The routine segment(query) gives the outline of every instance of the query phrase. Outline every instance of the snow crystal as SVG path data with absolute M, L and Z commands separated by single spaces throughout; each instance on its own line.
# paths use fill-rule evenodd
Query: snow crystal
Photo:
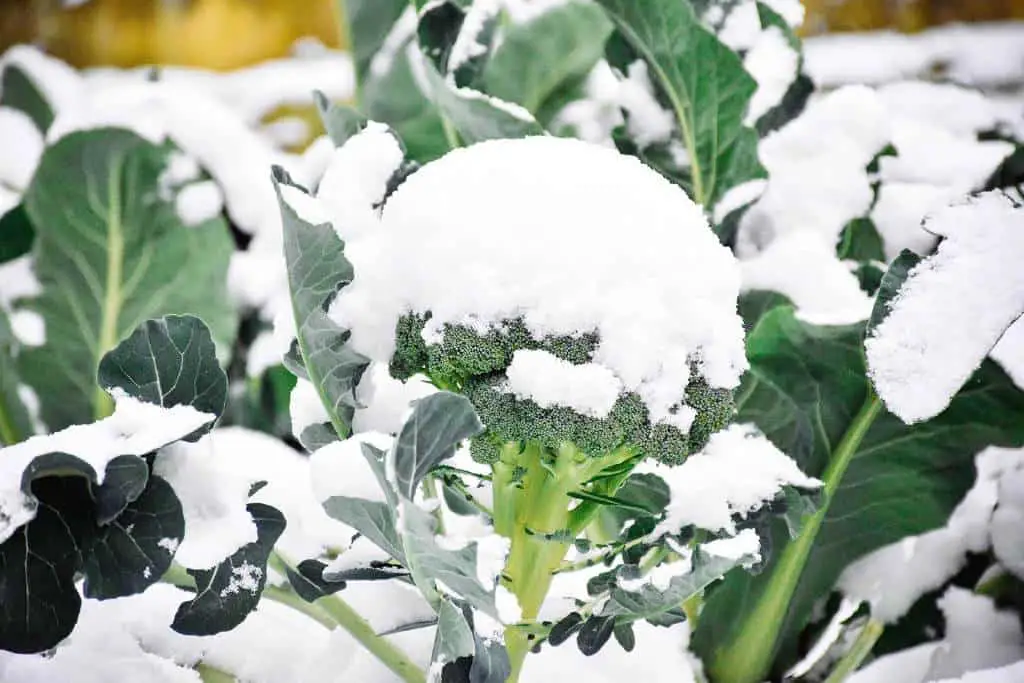
M 187 185 L 181 189 L 176 198 L 176 207 L 177 215 L 186 226 L 195 226 L 219 216 L 223 208 L 224 197 L 217 183 L 213 181 L 204 181 Z
M 409 413 L 410 405 L 414 401 L 437 392 L 437 390 L 424 376 L 415 376 L 404 381 L 392 378 L 385 363 L 373 363 L 361 379 L 356 391 L 357 400 L 362 407 L 356 409 L 353 417 L 352 428 L 354 432 L 377 432 L 394 434 L 400 431 Z
M 42 136 L 31 119 L 21 111 L 8 107 L 0 107 L 0 140 L 4 140 L 4 152 L 0 156 L 0 186 L 5 185 L 22 190 L 26 189 L 42 156 L 44 144 Z
M 181 405 L 168 408 L 134 399 L 119 390 L 112 390 L 117 405 L 112 416 L 93 423 L 73 426 L 51 435 L 36 436 L 15 445 L 0 449 L 0 543 L 8 539 L 15 530 L 33 519 L 37 508 L 36 499 L 21 490 L 23 472 L 36 457 L 55 452 L 62 452 L 77 457 L 93 468 L 99 484 L 103 481 L 107 464 L 114 458 L 123 455 L 145 455 L 208 424 L 215 416 L 195 410 L 192 406 Z
M 356 280 L 337 295 L 330 314 L 342 326 L 353 331 L 351 343 L 356 351 L 384 363 L 392 357 L 397 317 L 410 310 L 433 312 L 425 334 L 436 334 L 445 322 L 485 328 L 519 316 L 536 336 L 576 334 L 595 329 L 602 339 L 593 359 L 614 372 L 626 390 L 661 400 L 647 403 L 655 422 L 668 418 L 689 378 L 691 360 L 700 358 L 700 370 L 712 386 L 734 387 L 746 366 L 741 321 L 735 312 L 739 280 L 735 259 L 710 230 L 699 208 L 678 188 L 635 159 L 580 141 L 549 137 L 535 137 L 518 140 L 493 140 L 457 150 L 421 169 L 400 186 L 384 207 L 380 229 L 349 246 L 348 254 L 355 267 Z
M 745 121 L 746 125 L 752 125 L 763 115 L 779 103 L 798 74 L 800 56 L 790 44 L 782 30 L 775 26 L 771 26 L 761 32 L 745 56 L 743 61 L 744 67 L 757 83 L 757 88 L 749 102 Z
M 387 191 L 388 182 L 400 167 L 404 158 L 404 153 L 398 140 L 388 127 L 371 121 L 367 127 L 334 152 L 319 185 L 316 198 L 324 205 L 327 218 L 332 223 L 340 238 L 346 242 L 359 236 L 377 225 L 379 207 Z
M 743 291 L 760 290 L 775 291 L 788 297 L 796 307 L 800 318 L 816 324 L 849 324 L 868 319 L 874 302 L 862 291 L 855 275 L 835 255 L 835 248 L 810 232 L 797 232 L 784 235 L 774 241 L 762 252 L 753 258 L 741 260 Z
M 1024 271 L 1018 266 L 1024 255 L 1024 213 L 1004 195 L 992 191 L 931 215 L 925 226 L 928 231 L 945 238 L 934 255 L 914 268 L 902 290 L 891 304 L 890 312 L 865 343 L 869 373 L 887 408 L 909 424 L 940 414 L 1014 320 L 1020 315 L 1024 292 Z
M 223 588 L 219 593 L 219 597 L 223 599 L 229 596 L 245 591 L 255 596 L 260 589 L 260 582 L 263 577 L 263 570 L 260 566 L 253 565 L 244 561 L 241 565 L 233 566 L 230 574 L 228 585 Z
M 384 494 L 373 471 L 363 456 L 362 444 L 366 443 L 386 452 L 390 449 L 394 440 L 394 436 L 373 432 L 362 432 L 342 441 L 334 442 L 318 449 L 311 455 L 312 481 L 316 499 L 322 502 L 333 496 L 343 496 L 379 502 L 386 502 Z
M 597 418 L 607 417 L 622 391 L 622 384 L 611 370 L 599 364 L 593 363 L 574 365 L 546 351 L 521 349 L 516 351 L 506 372 L 508 382 L 504 388 L 521 400 L 531 399 L 543 408 L 558 406 L 568 407 L 579 413 Z
M 996 502 L 1000 478 L 1006 473 L 1024 465 L 1024 453 L 990 446 L 976 456 L 977 477 L 974 485 L 952 513 L 945 526 L 918 536 L 909 536 L 869 553 L 850 564 L 839 578 L 837 585 L 847 595 L 870 603 L 873 617 L 888 624 L 902 617 L 921 596 L 943 585 L 963 567 L 967 560 L 967 554 L 984 552 L 989 546 L 989 528 Z
M 711 531 L 724 530 L 734 534 L 733 514 L 745 515 L 772 498 L 786 485 L 804 488 L 818 488 L 822 483 L 803 474 L 794 461 L 778 449 L 751 425 L 735 424 L 712 436 L 703 450 L 687 459 L 682 465 L 670 467 L 650 462 L 642 463 L 638 471 L 646 471 L 661 477 L 669 486 L 671 497 L 666 513 L 666 519 L 652 532 L 655 537 L 668 533 L 673 533 L 690 524 Z

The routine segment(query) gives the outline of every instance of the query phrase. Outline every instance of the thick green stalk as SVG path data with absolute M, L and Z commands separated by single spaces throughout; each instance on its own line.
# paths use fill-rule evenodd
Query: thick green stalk
M 204 663 L 200 663 L 196 665 L 195 669 L 203 683 L 237 683 L 237 679 L 233 675 L 211 666 Z
M 852 647 L 840 661 L 827 678 L 825 683 L 843 683 L 849 675 L 855 671 L 871 651 L 884 631 L 884 624 L 872 618 L 864 627 L 856 639 Z
M 717 683 L 757 683 L 765 678 L 770 668 L 776 649 L 778 635 L 817 535 L 827 514 L 830 502 L 862 440 L 883 407 L 879 399 L 870 387 L 866 399 L 835 451 L 823 477 L 824 485 L 824 501 L 820 509 L 809 519 L 798 537 L 787 545 L 773 568 L 768 583 L 751 612 L 747 616 L 742 627 L 733 639 L 715 651 L 708 665 L 711 680 Z

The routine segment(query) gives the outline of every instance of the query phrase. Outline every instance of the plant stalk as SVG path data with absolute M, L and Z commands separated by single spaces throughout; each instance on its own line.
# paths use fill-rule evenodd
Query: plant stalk
M 779 628 L 784 619 L 817 536 L 827 514 L 831 500 L 861 442 L 882 409 L 882 403 L 870 386 L 866 399 L 835 451 L 823 477 L 824 485 L 824 500 L 820 509 L 809 519 L 798 537 L 786 546 L 772 571 L 768 584 L 733 640 L 716 651 L 708 664 L 710 678 L 717 683 L 757 683 L 766 677 L 776 650 Z
M 884 624 L 880 621 L 871 618 L 858 635 L 852 647 L 843 657 L 827 678 L 825 683 L 843 683 L 849 675 L 856 670 L 871 651 L 884 631 Z
M 196 665 L 195 669 L 203 683 L 237 683 L 237 679 L 232 675 L 217 668 L 201 662 Z

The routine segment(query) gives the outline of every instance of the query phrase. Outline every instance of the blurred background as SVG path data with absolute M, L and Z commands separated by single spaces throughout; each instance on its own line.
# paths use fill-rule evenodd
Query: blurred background
M 297 38 L 312 37 L 331 47 L 342 47 L 339 43 L 337 0 L 0 0 L 0 52 L 13 43 L 30 42 L 77 66 L 130 66 L 161 64 L 230 69 L 289 54 Z M 805 0 L 807 11 L 804 35 L 889 28 L 909 32 L 956 21 L 989 21 L 1024 18 L 1024 0 Z

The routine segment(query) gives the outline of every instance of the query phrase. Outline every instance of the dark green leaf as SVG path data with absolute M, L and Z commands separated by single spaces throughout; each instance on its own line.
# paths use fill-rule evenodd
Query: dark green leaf
M 181 505 L 171 486 L 161 478 L 152 476 L 143 492 L 128 505 L 117 518 L 99 529 L 83 568 L 85 576 L 84 595 L 89 598 L 106 599 L 137 594 L 159 580 L 171 565 L 177 546 L 184 537 L 185 523 Z M 144 464 L 141 459 L 129 456 Z
M 0 264 L 7 262 L 25 255 L 32 249 L 35 233 L 34 229 L 25 210 L 24 204 L 18 204 L 0 216 Z
M 592 616 L 581 626 L 577 639 L 578 648 L 585 656 L 591 656 L 597 653 L 608 641 L 612 635 L 615 627 L 615 618 L 610 616 Z
M 586 501 L 615 508 L 619 508 L 630 512 L 642 515 L 650 516 L 655 514 L 644 506 L 614 497 L 591 493 L 584 491 L 571 491 L 566 494 L 571 498 Z
M 347 436 L 357 401 L 354 391 L 370 361 L 346 345 L 349 334 L 328 317 L 326 308 L 337 291 L 352 281 L 353 270 L 344 253 L 344 246 L 331 224 L 311 225 L 300 218 L 284 198 L 283 186 L 291 186 L 292 191 L 301 191 L 281 169 L 275 169 L 275 183 L 279 197 L 284 229 L 284 251 L 287 264 L 289 284 L 298 338 L 298 345 L 306 372 L 321 398 L 339 436 Z
M 459 607 L 447 599 L 442 599 L 438 606 L 438 625 L 435 636 L 431 658 L 431 667 L 438 663 L 450 663 L 465 657 L 472 657 L 475 652 L 474 636 L 473 631 Z
M 587 75 L 603 55 L 605 44 L 613 28 L 605 13 L 595 5 L 571 2 L 550 9 L 529 22 L 509 26 L 502 41 L 484 68 L 481 79 L 481 89 L 491 95 L 520 105 L 536 115 L 543 104 L 568 84 Z
M 869 218 L 858 218 L 849 222 L 844 228 L 840 236 L 837 248 L 837 257 L 843 260 L 852 260 L 860 262 L 885 261 L 884 247 L 882 239 L 873 221 Z
M 553 646 L 557 646 L 565 642 L 582 628 L 583 622 L 582 616 L 575 612 L 573 612 L 554 624 L 548 635 L 548 643 Z
M 453 514 L 464 516 L 477 515 L 479 511 L 460 490 L 443 482 L 442 485 L 442 494 L 446 505 Z
M 3 70 L 3 75 L 0 81 L 0 106 L 10 107 L 26 114 L 44 135 L 49 129 L 54 119 L 54 112 L 40 90 L 28 75 L 21 68 L 14 64 L 7 64 Z
M 118 388 L 136 399 L 168 408 L 187 404 L 200 412 L 221 416 L 226 404 L 228 381 L 217 359 L 215 346 L 209 329 L 201 319 L 190 315 L 170 315 L 159 319 L 145 321 L 126 339 L 102 358 L 98 371 L 98 384 L 105 389 Z M 194 441 L 212 429 L 214 421 L 184 440 Z
M 324 579 L 333 583 L 349 581 L 379 581 L 405 577 L 409 576 L 409 572 L 401 566 L 376 562 L 372 562 L 368 565 L 337 570 L 325 569 L 323 573 Z
M 20 654 L 37 653 L 54 647 L 71 633 L 77 621 L 82 600 L 75 585 L 75 574 L 83 560 L 82 551 L 89 545 L 94 528 L 92 500 L 89 493 L 89 480 L 81 477 L 43 475 L 30 484 L 39 504 L 34 520 L 16 530 L 0 547 L 0 649 Z
M 806 74 L 800 73 L 786 90 L 781 101 L 762 115 L 756 122 L 756 128 L 759 135 L 763 137 L 781 128 L 793 120 L 803 112 L 815 90 L 815 84 Z
M 360 132 L 366 127 L 367 118 L 351 107 L 330 102 L 322 92 L 315 91 L 314 96 L 321 121 L 329 137 L 336 147 L 340 147 L 352 137 Z
M 461 32 L 466 16 L 468 2 L 456 0 L 441 0 L 424 7 L 420 14 L 417 29 L 417 36 L 420 49 L 440 73 L 447 74 L 449 70 L 449 60 L 452 49 Z
M 690 190 L 695 201 L 710 209 L 729 188 L 748 180 L 766 176 L 757 158 L 757 133 L 742 125 L 749 101 L 757 85 L 746 72 L 739 57 L 703 26 L 690 3 L 673 0 L 651 0 L 641 3 L 634 0 L 597 0 L 606 10 L 624 39 L 648 62 L 652 78 L 674 113 L 692 164 Z
M 482 432 L 484 428 L 471 403 L 465 396 L 448 392 L 438 392 L 415 402 L 412 413 L 402 428 L 389 457 L 393 459 L 394 485 L 399 493 L 412 500 L 421 481 L 436 466 L 452 456 L 460 442 Z
M 189 228 L 178 217 L 173 196 L 160 192 L 159 179 L 172 154 L 168 146 L 158 147 L 127 130 L 97 129 L 67 135 L 47 149 L 23 201 L 36 233 L 34 270 L 42 285 L 42 295 L 27 302 L 46 322 L 46 345 L 25 350 L 18 359 L 22 377 L 40 397 L 43 422 L 53 431 L 106 415 L 112 407 L 109 397 L 95 384 L 101 358 L 145 320 L 171 313 L 190 313 L 209 320 L 215 341 L 229 349 L 237 329 L 237 315 L 226 291 L 227 266 L 234 248 L 227 224 L 221 216 Z
M 107 525 L 113 521 L 134 501 L 143 493 L 149 481 L 149 468 L 145 460 L 133 455 L 123 455 L 113 459 L 106 465 L 103 483 L 93 491 L 96 502 L 96 520 L 99 525 Z
M 632 624 L 628 622 L 617 623 L 614 628 L 614 635 L 616 640 L 626 652 L 631 652 L 635 647 L 636 641 L 633 629 Z
M 754 290 L 742 293 L 738 302 L 738 312 L 743 320 L 745 331 L 749 334 L 766 314 L 778 307 L 785 306 L 791 306 L 792 302 L 784 295 L 776 292 L 765 290 Z
M 330 580 L 325 579 L 326 564 L 317 560 L 309 559 L 301 562 L 294 570 L 288 566 L 286 570 L 288 579 L 292 587 L 301 598 L 308 602 L 313 602 L 319 599 L 344 589 L 346 585 L 344 581 Z
M 197 589 L 196 598 L 180 605 L 171 626 L 176 632 L 186 635 L 211 635 L 233 629 L 243 622 L 259 603 L 267 577 L 267 562 L 274 545 L 285 529 L 285 517 L 273 507 L 253 502 L 247 508 L 257 528 L 257 540 L 244 546 L 213 569 L 187 571 L 195 580 Z
M 297 437 L 300 443 L 308 452 L 312 453 L 322 447 L 340 440 L 332 425 L 329 422 L 313 424 L 305 427 Z
M 905 248 L 890 265 L 880 284 L 867 328 L 867 332 L 869 336 L 888 315 L 891 305 L 906 281 L 910 272 L 922 259 L 919 255 Z

